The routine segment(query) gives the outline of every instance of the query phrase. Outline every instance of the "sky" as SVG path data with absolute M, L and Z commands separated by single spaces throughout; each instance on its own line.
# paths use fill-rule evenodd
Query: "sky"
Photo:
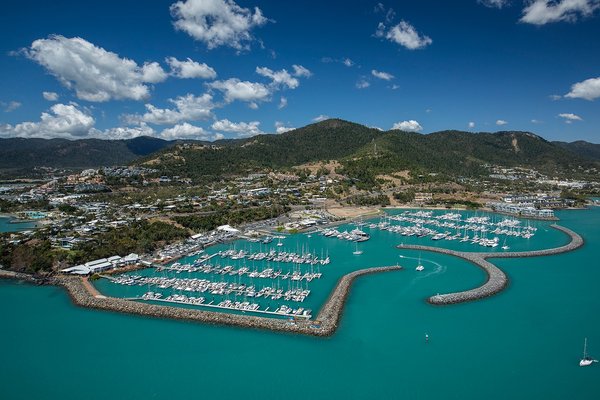
M 531 131 L 549 140 L 600 142 L 600 0 L 502 0 L 324 1 L 192 0 L 168 1 L 106 0 L 101 2 L 57 1 L 7 2 L 0 17 L 0 137 L 87 138 L 126 139 L 144 135 L 170 139 L 215 139 L 245 137 L 263 133 L 280 133 L 328 118 L 341 118 L 384 130 L 397 129 L 427 133 L 450 129 L 478 132 L 508 130 Z

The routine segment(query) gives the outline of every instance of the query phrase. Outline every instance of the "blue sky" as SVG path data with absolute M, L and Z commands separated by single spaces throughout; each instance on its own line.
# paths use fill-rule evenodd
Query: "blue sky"
M 6 4 L 0 17 L 0 137 L 128 138 L 144 134 L 167 138 L 193 138 L 208 139 L 249 136 L 303 126 L 321 118 L 337 117 L 388 130 L 394 127 L 426 133 L 447 129 L 478 131 L 517 130 L 531 131 L 551 140 L 600 142 L 600 0 L 548 0 L 364 1 L 273 1 L 194 0 L 141 2 L 128 0 L 97 2 L 63 1 Z

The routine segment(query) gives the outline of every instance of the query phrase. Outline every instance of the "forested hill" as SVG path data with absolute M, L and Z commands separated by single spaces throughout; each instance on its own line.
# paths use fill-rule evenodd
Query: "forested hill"
M 447 173 L 454 175 L 477 175 L 485 172 L 483 165 L 490 164 L 533 167 L 544 171 L 569 170 L 579 166 L 597 166 L 600 161 L 600 146 L 585 142 L 564 143 L 548 141 L 532 133 L 518 132 L 477 133 L 458 131 L 444 131 L 426 134 L 394 130 L 384 131 L 337 119 L 330 119 L 277 135 L 265 134 L 249 138 L 221 140 L 211 143 L 195 141 L 169 141 L 148 137 L 114 141 L 93 139 L 76 140 L 52 139 L 0 139 L 0 174 L 25 172 L 35 167 L 84 168 L 128 164 L 150 164 L 162 174 L 185 176 L 200 180 L 216 179 L 226 175 L 241 173 L 267 168 L 291 167 L 314 161 L 337 160 L 342 163 L 342 171 L 363 179 L 372 179 L 375 174 L 404 170 Z
M 330 119 L 278 135 L 261 135 L 246 139 L 219 141 L 212 146 L 177 146 L 139 160 L 140 164 L 151 160 L 153 166 L 178 175 L 209 179 L 233 173 L 239 173 L 265 168 L 290 167 L 313 161 L 334 160 L 342 161 L 345 171 L 357 176 L 396 171 L 404 169 L 465 175 L 475 175 L 483 172 L 482 165 L 489 164 L 512 166 L 522 165 L 549 171 L 560 169 L 565 170 L 594 162 L 577 155 L 570 150 L 528 132 L 475 133 L 458 131 L 445 131 L 428 134 L 422 134 L 392 130 L 386 132 L 338 119 Z
M 584 141 L 576 141 L 574 142 L 553 142 L 556 144 L 582 157 L 596 161 L 600 161 L 600 144 L 591 143 Z
M 36 167 L 73 168 L 84 168 L 126 164 L 138 158 L 165 148 L 174 143 L 160 139 L 147 137 L 140 137 L 128 140 L 111 140 L 89 139 L 76 140 L 29 138 L 14 138 L 0 139 L 0 170 L 7 172 L 17 170 L 27 170 Z

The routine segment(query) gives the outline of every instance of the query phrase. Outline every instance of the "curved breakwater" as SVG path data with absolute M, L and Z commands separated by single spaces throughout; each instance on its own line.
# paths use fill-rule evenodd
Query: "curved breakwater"
M 353 282 L 357 278 L 364 275 L 389 271 L 400 270 L 400 266 L 388 266 L 363 269 L 352 272 L 341 277 L 314 321 L 301 319 L 293 320 L 208 311 L 143 303 L 124 299 L 94 295 L 85 284 L 84 280 L 78 277 L 68 276 L 55 277 L 52 283 L 65 287 L 75 305 L 83 307 L 151 317 L 174 319 L 219 325 L 223 325 L 309 335 L 314 336 L 331 336 L 338 328 L 342 313 Z
M 503 290 L 508 284 L 508 277 L 502 270 L 487 260 L 489 258 L 508 258 L 531 257 L 552 255 L 571 251 L 581 247 L 584 243 L 583 238 L 575 232 L 567 228 L 554 224 L 550 226 L 566 234 L 570 237 L 570 242 L 562 246 L 550 249 L 517 252 L 495 253 L 471 252 L 464 252 L 428 246 L 414 245 L 400 245 L 396 247 L 402 249 L 421 250 L 428 251 L 455 256 L 466 260 L 476 265 L 485 271 L 487 278 L 484 284 L 476 288 L 464 291 L 445 294 L 438 294 L 430 297 L 426 300 L 431 304 L 440 305 L 454 304 L 476 300 L 491 296 Z

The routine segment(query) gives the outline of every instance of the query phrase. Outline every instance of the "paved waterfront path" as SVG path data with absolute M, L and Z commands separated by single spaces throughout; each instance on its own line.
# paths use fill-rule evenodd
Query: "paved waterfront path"
M 541 250 L 514 252 L 493 253 L 477 252 L 464 252 L 429 246 L 413 245 L 400 245 L 396 247 L 399 249 L 405 249 L 429 251 L 450 255 L 462 258 L 476 265 L 485 271 L 487 276 L 485 283 L 481 286 L 470 290 L 445 294 L 438 294 L 427 299 L 430 304 L 441 305 L 453 304 L 476 300 L 491 296 L 503 290 L 508 284 L 508 278 L 502 270 L 486 260 L 490 258 L 511 258 L 544 256 L 562 253 L 574 250 L 580 247 L 584 244 L 583 238 L 575 232 L 567 228 L 554 224 L 551 227 L 564 233 L 570 237 L 570 243 L 556 248 Z
M 363 269 L 352 272 L 341 277 L 317 316 L 316 320 L 301 320 L 291 321 L 285 318 L 272 318 L 239 314 L 209 311 L 144 303 L 113 297 L 98 296 L 96 289 L 90 290 L 90 283 L 79 277 L 62 275 L 54 278 L 52 283 L 63 286 L 67 291 L 75 304 L 84 307 L 137 315 L 200 322 L 218 325 L 225 325 L 317 336 L 331 336 L 337 330 L 353 281 L 360 276 L 382 272 L 400 270 L 400 266 L 388 266 Z

